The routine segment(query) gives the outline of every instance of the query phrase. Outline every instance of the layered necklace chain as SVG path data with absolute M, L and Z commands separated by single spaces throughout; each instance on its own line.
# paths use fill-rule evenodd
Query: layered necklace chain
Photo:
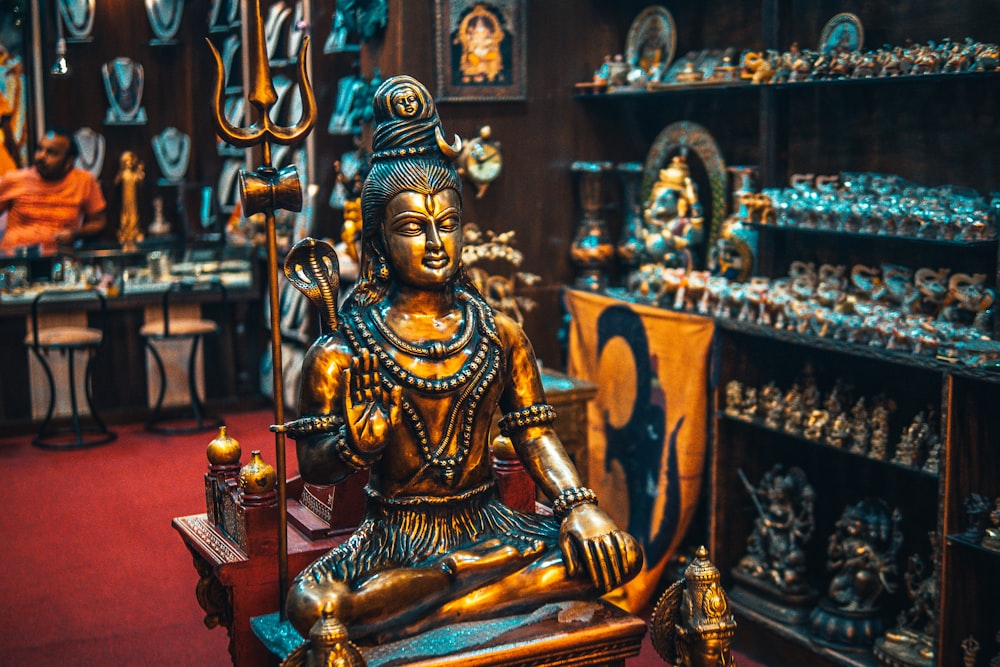
M 424 357 L 435 359 L 443 359 L 451 356 L 466 346 L 471 339 L 474 329 L 471 311 L 467 304 L 463 304 L 463 314 L 462 329 L 449 341 L 435 341 L 425 344 L 410 343 L 400 337 L 383 319 L 377 308 L 373 308 L 370 312 L 371 318 L 376 330 L 393 346 L 411 356 Z
M 428 429 L 416 406 L 404 396 L 401 403 L 402 411 L 413 430 L 422 457 L 427 464 L 442 470 L 446 480 L 453 480 L 457 468 L 465 459 L 471 447 L 474 426 L 482 400 L 491 384 L 499 377 L 502 360 L 501 347 L 490 343 L 496 340 L 490 310 L 474 308 L 463 303 L 464 318 L 463 327 L 450 342 L 421 345 L 406 342 L 391 330 L 374 308 L 367 310 L 378 337 L 373 333 L 361 311 L 357 309 L 351 316 L 351 326 L 342 327 L 347 340 L 357 354 L 365 348 L 376 356 L 382 369 L 397 383 L 419 392 L 435 394 L 461 390 L 449 411 L 440 439 L 432 443 Z M 439 379 L 422 378 L 404 368 L 384 347 L 379 338 L 405 354 L 419 358 L 443 359 L 464 349 L 470 344 L 477 329 L 482 331 L 474 352 L 455 374 Z M 457 428 L 459 432 L 457 447 L 451 456 L 445 454 Z M 389 383 L 388 377 L 384 376 L 384 382 Z

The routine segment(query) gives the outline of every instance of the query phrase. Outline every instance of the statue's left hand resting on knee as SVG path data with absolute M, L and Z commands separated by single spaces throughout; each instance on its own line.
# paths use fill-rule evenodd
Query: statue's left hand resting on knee
M 287 603 L 288 617 L 303 636 L 321 616 L 333 616 L 347 627 L 352 640 L 376 641 L 411 634 L 447 623 L 497 616 L 559 600 L 595 598 L 631 579 L 642 566 L 642 548 L 598 507 L 596 495 L 583 484 L 551 425 L 556 413 L 546 401 L 532 347 L 516 321 L 491 309 L 469 280 L 461 263 L 461 184 L 452 162 L 459 148 L 446 142 L 434 103 L 424 86 L 407 75 L 388 78 L 375 93 L 372 165 L 362 191 L 363 236 L 360 280 L 338 314 L 335 307 L 336 271 L 324 273 L 319 262 L 305 261 L 293 268 L 319 285 L 310 295 L 327 312 L 327 325 L 304 359 L 299 391 L 299 418 L 285 427 L 296 441 L 300 474 L 311 484 L 333 484 L 360 470 L 370 471 L 365 518 L 351 538 L 307 567 L 293 582 Z M 496 493 L 490 448 L 491 431 L 498 411 L 500 427 L 538 487 L 552 503 L 554 517 L 520 512 L 501 504 Z

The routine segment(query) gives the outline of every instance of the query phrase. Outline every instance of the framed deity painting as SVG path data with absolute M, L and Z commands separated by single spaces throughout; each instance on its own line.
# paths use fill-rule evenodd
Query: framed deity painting
M 437 101 L 483 101 L 522 100 L 526 98 L 526 14 L 527 0 L 435 0 Z

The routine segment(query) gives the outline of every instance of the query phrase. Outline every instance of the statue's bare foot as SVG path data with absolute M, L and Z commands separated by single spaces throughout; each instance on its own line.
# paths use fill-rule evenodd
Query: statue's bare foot
M 522 567 L 545 549 L 540 541 L 536 547 L 523 552 L 514 546 L 506 545 L 499 539 L 495 538 L 474 545 L 469 548 L 455 551 L 442 558 L 440 568 L 461 583 L 480 582 L 494 580 Z

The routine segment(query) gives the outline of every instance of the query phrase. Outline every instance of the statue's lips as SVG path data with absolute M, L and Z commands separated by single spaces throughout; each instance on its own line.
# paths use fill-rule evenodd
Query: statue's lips
M 446 255 L 442 257 L 429 257 L 424 259 L 422 263 L 427 267 L 433 269 L 441 269 L 446 267 L 449 263 L 449 259 Z

